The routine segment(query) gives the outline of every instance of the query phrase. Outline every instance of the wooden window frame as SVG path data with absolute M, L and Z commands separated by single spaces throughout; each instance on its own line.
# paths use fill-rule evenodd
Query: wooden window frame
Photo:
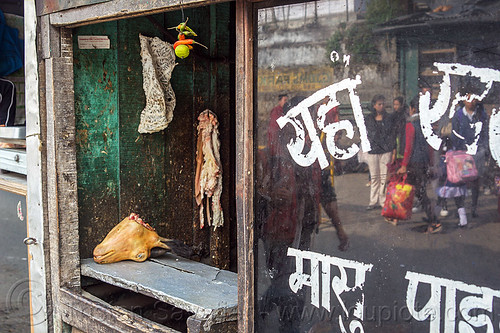
M 39 16 L 39 49 L 40 101 L 40 114 L 47 120 L 43 132 L 45 139 L 46 151 L 41 159 L 47 162 L 46 193 L 49 239 L 50 269 L 50 293 L 54 307 L 52 320 L 55 332 L 64 332 L 66 323 L 84 331 L 91 331 L 98 327 L 104 327 L 111 332 L 153 332 L 169 332 L 172 331 L 131 313 L 119 311 L 98 301 L 82 291 L 80 273 L 78 204 L 77 191 L 76 136 L 74 97 L 72 28 L 79 26 L 179 9 L 210 4 L 223 1 L 190 0 L 176 1 L 149 1 L 146 6 L 142 0 L 116 0 Z M 253 332 L 254 316 L 253 187 L 254 176 L 253 171 L 253 71 L 254 1 L 236 0 L 236 152 L 236 203 L 238 239 L 238 332 Z M 124 316 L 131 320 L 123 320 Z

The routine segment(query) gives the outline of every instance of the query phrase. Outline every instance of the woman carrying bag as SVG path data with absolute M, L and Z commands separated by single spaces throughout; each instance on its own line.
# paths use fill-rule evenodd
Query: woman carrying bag
M 431 164 L 432 153 L 431 148 L 427 143 L 421 129 L 419 114 L 419 96 L 415 96 L 410 103 L 409 114 L 409 119 L 406 124 L 405 131 L 404 156 L 402 165 L 396 173 L 402 175 L 407 174 L 407 182 L 414 186 L 415 193 L 420 202 L 426 214 L 429 225 L 426 230 L 427 233 L 436 233 L 442 230 L 442 225 L 438 222 L 430 200 L 427 194 L 428 171 Z

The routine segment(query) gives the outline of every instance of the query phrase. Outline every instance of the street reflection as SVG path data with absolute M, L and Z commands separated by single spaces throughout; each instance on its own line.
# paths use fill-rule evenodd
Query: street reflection
M 423 28 L 419 33 L 396 23 L 422 21 L 439 26 L 433 13 L 455 19 L 464 17 L 472 7 L 440 8 L 430 0 L 428 12 L 398 8 L 390 21 L 373 23 L 369 18 L 374 7 L 348 9 L 344 1 L 326 0 L 316 2 L 260 9 L 258 13 L 257 70 L 255 221 L 256 243 L 256 326 L 258 332 L 441 332 L 486 327 L 489 333 L 500 327 L 498 289 L 500 234 L 500 82 L 498 38 L 492 29 L 471 28 L 482 37 L 482 49 L 474 39 L 460 40 L 452 35 L 444 42 Z M 405 277 L 421 277 L 433 287 L 443 281 L 449 286 L 483 286 L 495 296 L 480 304 L 465 296 L 459 308 L 429 296 L 430 289 L 417 290 L 413 280 Z M 353 295 L 343 295 L 344 299 L 329 294 L 335 277 L 346 277 L 344 286 L 358 286 L 339 266 L 327 264 L 343 260 L 374 266 Z M 374 48 L 354 49 L 349 43 L 354 32 L 368 34 L 378 29 L 384 33 L 369 36 Z M 454 321 L 442 326 L 421 307 L 431 303 L 434 312 L 444 311 Z M 313 32 L 313 21 L 325 33 L 319 39 L 304 43 Z M 473 309 L 487 312 L 484 316 L 470 316 Z M 413 15 L 413 20 L 405 21 L 404 13 Z

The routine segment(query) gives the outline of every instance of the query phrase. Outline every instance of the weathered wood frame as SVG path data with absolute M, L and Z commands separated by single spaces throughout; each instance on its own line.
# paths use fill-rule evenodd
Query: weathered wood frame
M 244 0 L 237 1 L 236 14 L 236 113 L 236 149 L 237 153 L 236 164 L 236 198 L 238 241 L 238 324 L 239 332 L 254 332 L 254 253 L 253 248 L 254 244 L 253 209 L 253 189 L 254 173 L 253 164 L 254 160 L 253 153 L 254 146 L 253 141 L 253 133 L 254 129 L 253 120 L 253 38 L 254 34 L 253 21 L 253 6 L 251 2 Z
M 221 1 L 186 0 L 182 1 L 150 1 L 146 3 L 140 0 L 128 1 L 117 0 L 40 16 L 39 22 L 41 31 L 39 41 L 40 69 L 40 112 L 42 119 L 46 119 L 44 131 L 46 154 L 42 159 L 47 163 L 47 186 L 46 190 L 49 238 L 51 293 L 54 307 L 53 318 L 54 332 L 64 332 L 64 322 L 82 331 L 132 332 L 171 332 L 171 330 L 153 323 L 141 317 L 133 317 L 105 304 L 97 302 L 82 294 L 80 275 L 76 151 L 73 71 L 72 28 L 77 26 L 176 9 L 182 6 L 196 6 L 216 3 Z M 253 8 L 252 1 L 238 0 L 236 4 L 236 53 L 236 146 L 237 156 L 236 160 L 238 251 L 239 332 L 253 332 L 254 263 L 253 252 Z

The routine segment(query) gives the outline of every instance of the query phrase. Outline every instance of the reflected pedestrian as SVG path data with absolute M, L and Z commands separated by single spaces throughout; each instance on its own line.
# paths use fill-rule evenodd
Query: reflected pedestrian
M 454 150 L 467 150 L 467 145 L 472 145 L 477 139 L 477 150 L 473 156 L 478 173 L 478 178 L 470 183 L 472 195 L 472 217 L 478 217 L 477 209 L 478 203 L 480 185 L 484 174 L 489 141 L 488 136 L 488 117 L 484 109 L 483 104 L 479 102 L 476 95 L 471 94 L 473 89 L 470 85 L 462 86 L 462 93 L 467 99 L 463 102 L 463 106 L 459 107 L 452 119 L 452 133 L 451 137 Z M 476 134 L 476 130 L 480 127 L 480 131 Z
M 409 118 L 406 124 L 405 131 L 404 157 L 400 169 L 396 172 L 402 175 L 407 173 L 407 182 L 414 186 L 416 195 L 420 202 L 426 214 L 428 223 L 427 232 L 432 233 L 440 232 L 442 228 L 441 224 L 438 222 L 427 193 L 428 172 L 431 161 L 432 151 L 425 138 L 421 130 L 419 112 L 419 96 L 415 96 L 410 103 L 409 112 Z
M 392 158 L 392 152 L 395 146 L 392 125 L 392 119 L 386 111 L 385 106 L 386 98 L 382 95 L 375 95 L 371 102 L 371 113 L 365 118 L 367 133 L 371 148 L 367 155 L 367 160 L 371 179 L 370 190 L 370 198 L 369 203 L 366 209 L 371 210 L 383 207 L 386 194 L 385 189 L 387 174 L 387 166 Z

